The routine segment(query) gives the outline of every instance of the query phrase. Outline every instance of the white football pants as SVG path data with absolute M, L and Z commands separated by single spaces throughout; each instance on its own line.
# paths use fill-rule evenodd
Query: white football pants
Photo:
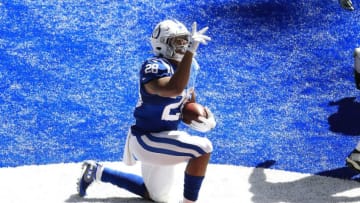
M 129 132 L 125 146 L 124 159 L 123 159 L 125 163 L 131 165 L 135 163 L 134 159 L 141 161 L 142 165 L 142 177 L 152 199 L 158 202 L 167 202 L 174 178 L 174 165 L 181 163 L 186 162 L 192 158 L 198 157 L 206 153 L 211 153 L 213 148 L 210 141 L 206 137 L 192 136 L 184 131 L 165 131 L 163 132 L 146 134 L 141 136 L 134 136 Z

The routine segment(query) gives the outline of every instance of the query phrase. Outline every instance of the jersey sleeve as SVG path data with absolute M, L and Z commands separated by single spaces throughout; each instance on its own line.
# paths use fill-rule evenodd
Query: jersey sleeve
M 163 61 L 159 59 L 151 59 L 144 62 L 141 68 L 140 75 L 142 85 L 143 84 L 147 83 L 152 80 L 157 79 L 164 77 L 167 77 L 172 76 L 173 72 L 173 70 L 171 66 Z

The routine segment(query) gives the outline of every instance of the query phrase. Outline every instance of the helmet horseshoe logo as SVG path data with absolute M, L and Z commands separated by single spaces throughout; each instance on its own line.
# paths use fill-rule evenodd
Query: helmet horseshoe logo
M 156 28 L 153 32 L 152 36 L 155 40 L 156 39 L 159 37 L 161 29 L 160 26 Z

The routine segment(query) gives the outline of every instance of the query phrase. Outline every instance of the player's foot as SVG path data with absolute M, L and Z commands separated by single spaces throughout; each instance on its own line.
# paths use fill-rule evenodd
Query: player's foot
M 360 173 L 360 151 L 359 151 L 355 149 L 354 149 L 346 159 L 346 165 L 354 169 L 359 171 Z
M 86 195 L 86 191 L 89 186 L 94 182 L 96 176 L 96 172 L 98 168 L 100 165 L 94 161 L 85 161 L 82 166 L 82 172 L 80 177 L 77 183 L 77 188 L 79 196 L 83 197 L 84 196 Z
M 339 0 L 339 2 L 342 8 L 346 10 L 353 11 L 354 9 L 353 5 L 351 0 Z

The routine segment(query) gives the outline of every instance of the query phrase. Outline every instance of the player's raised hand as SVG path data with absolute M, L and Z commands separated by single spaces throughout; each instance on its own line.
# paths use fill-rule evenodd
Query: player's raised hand
M 197 24 L 195 21 L 192 25 L 192 28 L 190 42 L 187 50 L 193 53 L 195 53 L 198 48 L 199 44 L 201 43 L 206 45 L 209 40 L 210 42 L 211 38 L 209 36 L 205 35 L 205 33 L 208 29 L 208 27 L 206 27 L 198 31 L 197 30 Z

